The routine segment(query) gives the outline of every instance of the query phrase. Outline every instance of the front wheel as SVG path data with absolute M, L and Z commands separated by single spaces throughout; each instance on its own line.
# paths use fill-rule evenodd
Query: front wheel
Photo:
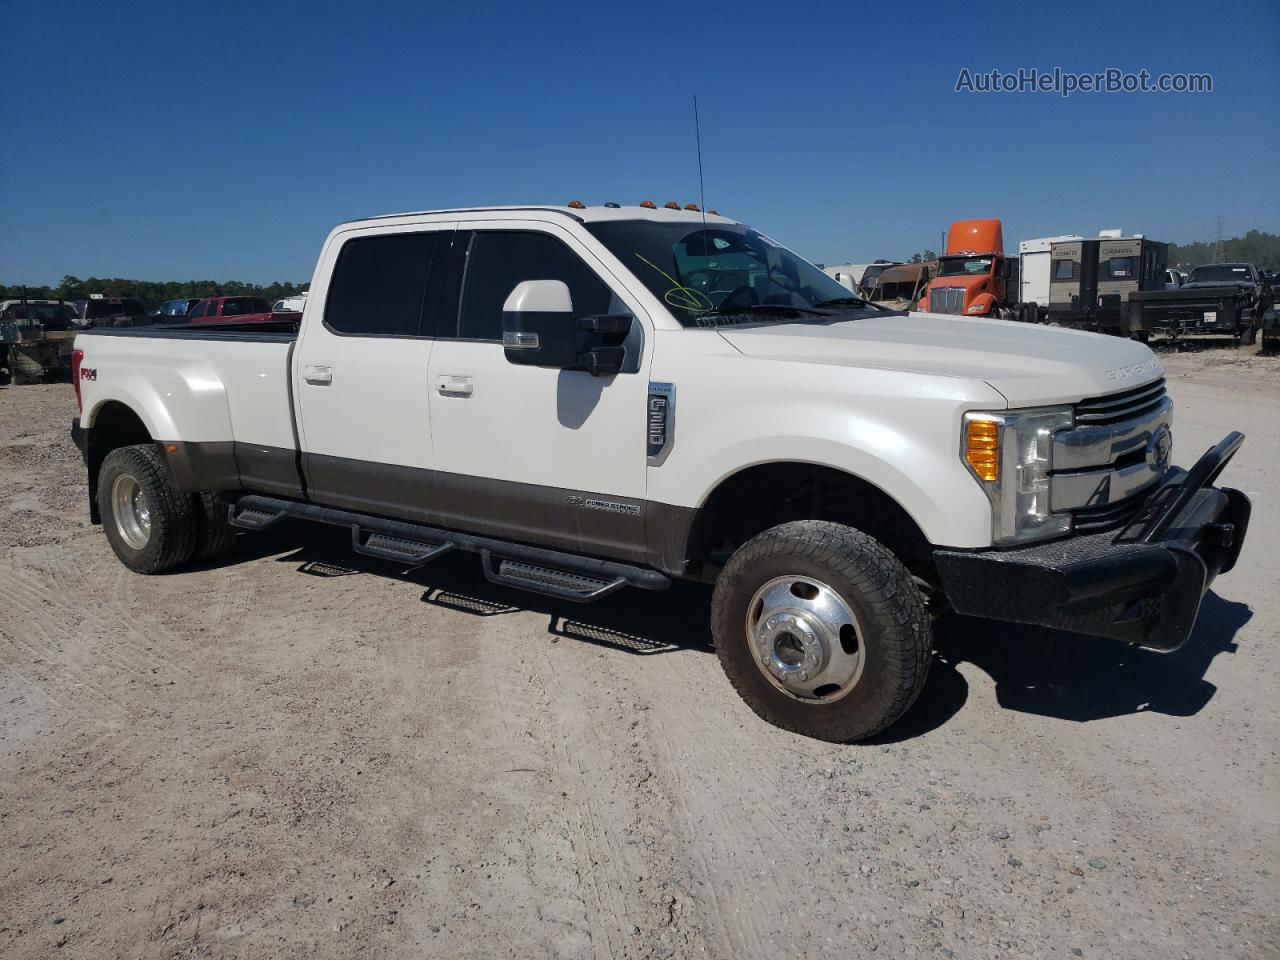
M 930 663 L 931 631 L 927 607 L 910 573 L 890 551 L 867 534 L 840 524 L 822 521 L 797 521 L 776 526 L 754 538 L 734 553 L 714 585 L 712 627 L 720 663 L 734 687 L 752 709 L 767 722 L 799 734 L 833 742 L 850 742 L 869 738 L 897 721 L 918 697 Z

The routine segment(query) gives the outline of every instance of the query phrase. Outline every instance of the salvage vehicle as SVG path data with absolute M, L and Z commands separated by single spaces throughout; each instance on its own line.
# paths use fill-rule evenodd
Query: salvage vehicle
M 902 717 L 922 690 L 931 657 L 931 616 L 945 611 L 1097 635 L 1162 651 L 1187 642 L 1209 582 L 1235 564 L 1248 527 L 1250 500 L 1214 483 L 1244 439 L 1233 431 L 1186 471 L 1172 465 L 1172 409 L 1159 360 L 1142 344 L 1045 326 L 879 309 L 760 231 L 723 216 L 647 206 L 575 205 L 459 209 L 371 218 L 336 226 L 323 246 L 300 325 L 91 330 L 76 337 L 75 382 L 81 411 L 72 432 L 87 461 L 90 515 L 126 568 L 152 574 L 228 552 L 236 530 L 256 531 L 290 517 L 349 529 L 353 551 L 412 568 L 449 553 L 473 552 L 487 581 L 569 602 L 592 602 L 626 587 L 660 591 L 679 578 L 711 583 L 711 631 L 724 672 L 743 699 L 769 723 L 830 742 L 867 739 Z
M 197 304 L 201 302 L 200 298 L 180 298 L 163 302 L 156 313 L 157 322 L 164 323 L 177 322 L 172 318 L 185 318 Z
M 235 324 L 276 323 L 286 316 L 297 316 L 285 311 L 273 312 L 272 307 L 265 298 L 250 296 L 222 296 L 205 298 L 197 302 L 184 317 L 185 321 L 197 324 Z
M 1013 313 L 1009 310 L 1011 298 L 1015 300 L 1018 288 L 1017 259 L 1006 259 L 1003 250 L 1002 223 L 998 218 L 955 221 L 947 234 L 946 253 L 939 258 L 936 273 L 920 303 L 921 309 L 938 313 L 1013 319 Z
M 894 310 L 915 310 L 923 296 L 936 265 L 932 263 L 909 263 L 888 268 L 878 275 L 867 299 L 886 308 Z
M 1136 312 L 1135 323 L 1139 329 L 1176 335 L 1193 334 L 1228 334 L 1244 344 L 1253 342 L 1267 312 L 1274 303 L 1274 289 L 1253 264 L 1238 262 L 1203 265 L 1193 268 L 1186 282 L 1177 288 L 1146 291 L 1133 296 Z
M 40 383 L 50 369 L 70 369 L 73 335 L 68 332 L 75 325 L 76 315 L 72 304 L 63 300 L 22 298 L 0 301 L 0 377 L 17 385 Z
M 79 326 L 92 327 L 114 326 L 112 327 L 147 325 L 155 322 L 155 318 L 149 316 L 143 304 L 139 299 L 131 297 L 109 297 L 95 293 L 87 299 L 76 301 L 79 322 Z

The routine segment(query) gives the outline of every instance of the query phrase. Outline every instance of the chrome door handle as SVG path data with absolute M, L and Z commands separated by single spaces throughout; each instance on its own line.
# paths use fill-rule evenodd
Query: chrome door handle
M 316 385 L 327 385 L 332 383 L 333 378 L 332 369 L 326 365 L 309 364 L 304 366 L 303 371 L 303 378 L 308 383 Z
M 442 375 L 438 378 L 437 387 L 439 393 L 463 396 L 471 396 L 474 391 L 474 381 L 472 377 L 468 376 Z

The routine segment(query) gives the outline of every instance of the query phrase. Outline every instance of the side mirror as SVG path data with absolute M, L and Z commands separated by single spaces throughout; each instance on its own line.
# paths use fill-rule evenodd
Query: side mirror
M 852 293 L 856 291 L 856 285 L 851 274 L 842 272 L 837 272 L 833 278 Z
M 625 354 L 623 343 L 632 328 L 631 315 L 607 315 L 575 317 L 570 293 L 566 284 L 557 280 L 527 280 L 517 285 L 504 303 L 502 321 L 504 353 L 508 361 L 515 364 L 585 370 L 595 376 L 605 376 L 620 372 Z

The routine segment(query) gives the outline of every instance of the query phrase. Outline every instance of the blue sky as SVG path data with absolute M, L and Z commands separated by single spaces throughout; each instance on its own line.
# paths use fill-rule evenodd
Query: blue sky
M 1119 227 L 1169 241 L 1212 239 L 1218 214 L 1229 234 L 1280 228 L 1280 3 L 1055 4 L 758 4 L 202 3 L 73 3 L 2 0 L 0 14 L 6 44 L 0 71 L 0 282 L 53 283 L 64 274 L 166 279 L 306 280 L 327 230 L 341 220 L 394 211 L 498 203 L 698 200 L 691 95 L 700 95 L 708 205 L 759 227 L 816 262 L 901 257 L 938 243 L 939 231 L 955 218 L 1000 216 L 1010 250 L 1021 238 Z M 1107 68 L 1213 74 L 1212 94 L 956 94 L 958 71 L 1056 67 L 1082 73 Z

